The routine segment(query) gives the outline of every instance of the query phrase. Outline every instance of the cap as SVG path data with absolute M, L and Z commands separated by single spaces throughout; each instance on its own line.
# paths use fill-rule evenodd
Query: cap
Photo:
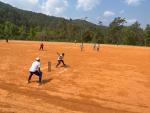
M 39 61 L 41 59 L 38 57 L 34 60 Z

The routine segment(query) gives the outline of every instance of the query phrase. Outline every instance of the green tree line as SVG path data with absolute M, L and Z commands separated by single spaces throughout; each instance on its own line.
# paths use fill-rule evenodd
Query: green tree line
M 35 12 L 21 10 L 4 3 L 0 2 L 0 39 L 7 39 L 24 40 L 28 40 L 59 41 L 65 41 L 72 42 L 75 40 L 78 42 L 86 42 L 99 43 L 116 44 L 133 45 L 150 46 L 150 26 L 149 24 L 144 28 L 141 27 L 140 23 L 136 21 L 136 22 L 131 25 L 127 26 L 125 26 L 126 20 L 125 18 L 117 17 L 108 25 L 110 26 L 104 26 L 101 20 L 98 24 L 94 24 L 87 21 L 78 19 L 74 20 L 71 19 L 67 20 L 67 19 L 50 16 L 38 13 L 33 13 Z

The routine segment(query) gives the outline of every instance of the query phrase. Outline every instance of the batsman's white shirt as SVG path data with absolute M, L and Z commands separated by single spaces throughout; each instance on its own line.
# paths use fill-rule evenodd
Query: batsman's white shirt
M 32 64 L 32 65 L 29 70 L 30 72 L 34 72 L 38 70 L 38 67 L 39 69 L 41 65 L 40 62 L 36 61 L 35 60 Z
M 63 60 L 64 56 L 63 58 L 63 55 L 59 55 L 57 59 L 58 60 Z

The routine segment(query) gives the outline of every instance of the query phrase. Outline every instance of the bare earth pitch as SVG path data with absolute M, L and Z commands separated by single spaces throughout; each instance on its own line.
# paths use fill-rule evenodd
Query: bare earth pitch
M 69 113 L 150 113 L 150 48 L 129 46 L 101 45 L 100 46 L 100 52 L 94 51 L 93 52 L 92 45 L 88 44 L 84 44 L 84 49 L 81 53 L 80 48 L 80 44 L 68 43 L 44 42 L 44 50 L 39 52 L 39 47 L 41 42 L 17 41 L 10 41 L 7 43 L 4 41 L 0 41 L 0 113 Z M 33 76 L 31 84 L 27 84 L 28 75 L 28 71 L 30 67 L 32 62 L 36 57 L 40 57 L 42 66 L 41 69 L 43 72 L 43 84 L 40 86 L 38 86 L 38 77 Z M 56 52 L 64 52 L 65 54 L 64 60 L 67 65 L 66 67 L 61 67 L 55 68 L 57 61 L 57 56 Z M 47 69 L 48 61 L 52 63 L 51 72 L 48 72 Z

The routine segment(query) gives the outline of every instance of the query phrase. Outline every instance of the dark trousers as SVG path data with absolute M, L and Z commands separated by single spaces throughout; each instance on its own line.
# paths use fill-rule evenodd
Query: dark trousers
M 43 45 L 42 47 L 41 45 L 39 50 L 43 50 Z
M 99 47 L 98 46 L 97 51 L 99 51 Z
M 56 66 L 56 67 L 60 65 L 61 63 L 62 62 L 65 67 L 65 64 L 63 60 L 58 60 L 58 62 Z
M 38 77 L 39 75 L 39 81 L 41 84 L 42 76 L 42 72 L 35 71 L 37 72 L 29 72 L 30 74 L 28 80 L 29 82 L 31 79 L 33 74 L 37 75 Z

